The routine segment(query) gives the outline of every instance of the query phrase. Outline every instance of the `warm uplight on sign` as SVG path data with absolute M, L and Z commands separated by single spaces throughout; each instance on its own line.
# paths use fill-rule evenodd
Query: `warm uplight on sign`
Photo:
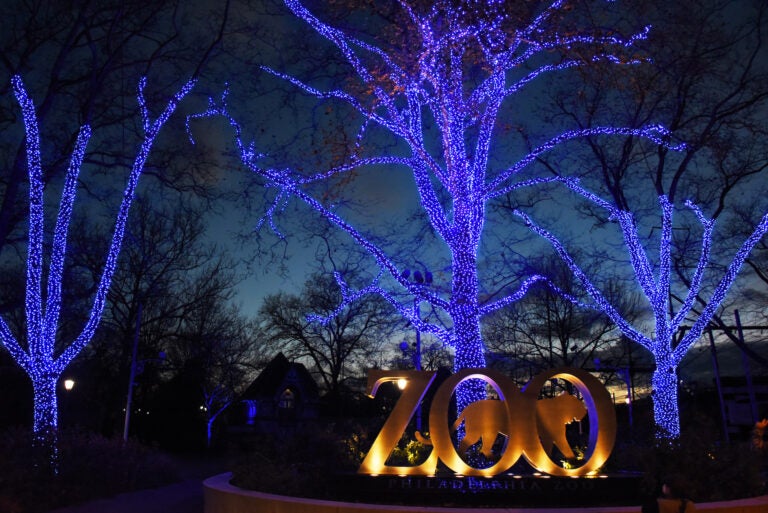
M 489 369 L 465 369 L 447 379 L 436 391 L 429 415 L 429 436 L 416 435 L 420 442 L 434 446 L 427 460 L 416 466 L 387 466 L 386 461 L 405 431 L 411 419 L 435 377 L 435 372 L 411 371 L 369 371 L 368 394 L 373 397 L 382 383 L 395 382 L 402 394 L 358 470 L 361 474 L 380 475 L 433 475 L 439 459 L 457 474 L 472 476 L 492 476 L 505 472 L 522 456 L 538 471 L 557 476 L 584 476 L 597 471 L 607 460 L 613 448 L 616 432 L 615 412 L 608 392 L 594 376 L 580 369 L 560 368 L 543 372 L 532 379 L 522 392 L 509 377 Z M 483 380 L 497 392 L 499 399 L 484 399 L 469 404 L 451 426 L 448 422 L 448 411 L 451 397 L 460 384 L 471 379 Z M 589 415 L 589 438 L 582 465 L 575 468 L 565 468 L 551 459 L 549 453 L 554 446 L 568 459 L 576 457 L 565 435 L 566 425 Z M 507 437 L 506 447 L 496 463 L 487 468 L 475 468 L 461 457 L 470 447 L 480 442 L 480 452 L 488 457 L 492 456 L 493 442 L 500 435 Z M 552 379 L 568 381 L 584 397 L 584 402 L 572 395 L 566 394 L 546 399 L 539 399 L 539 394 L 546 382 Z M 453 444 L 452 435 L 463 424 L 465 434 L 457 449 Z

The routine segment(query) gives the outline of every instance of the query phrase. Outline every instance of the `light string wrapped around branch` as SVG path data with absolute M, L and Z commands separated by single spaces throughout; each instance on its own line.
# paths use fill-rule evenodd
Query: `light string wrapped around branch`
M 768 230 L 768 214 L 764 215 L 733 257 L 690 329 L 685 330 L 682 324 L 694 310 L 694 303 L 701 300 L 702 285 L 705 273 L 710 263 L 713 233 L 715 221 L 706 217 L 700 208 L 690 201 L 685 204 L 694 214 L 702 227 L 701 248 L 696 267 L 688 284 L 688 290 L 676 313 L 672 313 L 669 301 L 672 296 L 672 236 L 674 207 L 664 194 L 658 197 L 661 214 L 661 231 L 659 242 L 657 271 L 654 276 L 654 266 L 641 237 L 634 216 L 629 212 L 623 211 L 581 186 L 577 179 L 563 177 L 559 181 L 584 198 L 608 211 L 609 218 L 618 222 L 636 281 L 651 307 L 655 324 L 653 337 L 649 337 L 630 324 L 604 295 L 576 262 L 555 235 L 535 223 L 530 216 L 519 210 L 514 211 L 533 231 L 548 241 L 585 288 L 600 309 L 607 314 L 625 336 L 646 349 L 653 355 L 656 365 L 652 380 L 654 391 L 654 418 L 661 438 L 677 438 L 680 434 L 676 370 L 683 358 L 705 330 L 725 298 L 747 256 Z
M 74 340 L 64 345 L 60 355 L 55 354 L 62 297 L 62 281 L 67 250 L 68 232 L 76 196 L 78 180 L 91 130 L 87 124 L 80 128 L 66 173 L 54 229 L 48 270 L 45 302 L 42 295 L 45 256 L 44 237 L 44 188 L 39 126 L 35 108 L 20 76 L 14 76 L 11 81 L 14 94 L 21 109 L 25 131 L 27 166 L 29 178 L 29 231 L 26 273 L 25 311 L 27 331 L 27 348 L 22 347 L 4 320 L 0 315 L 0 342 L 30 378 L 33 386 L 33 430 L 36 440 L 49 451 L 52 470 L 56 471 L 56 438 L 57 424 L 56 383 L 62 372 L 91 340 L 100 321 L 124 236 L 125 227 L 138 182 L 158 133 L 180 102 L 193 88 L 194 80 L 187 82 L 167 103 L 163 110 L 155 120 L 151 120 L 144 95 L 145 79 L 139 82 L 138 100 L 144 132 L 144 137 L 130 173 L 117 216 L 104 267 L 98 283 L 90 312 L 82 331 Z
M 503 152 L 494 155 L 503 103 L 531 86 L 538 78 L 597 63 L 616 65 L 636 65 L 646 61 L 633 48 L 648 36 L 649 26 L 625 37 L 609 30 L 567 27 L 565 0 L 548 1 L 539 12 L 521 6 L 519 19 L 508 3 L 438 1 L 422 7 L 399 1 L 412 32 L 414 45 L 404 53 L 394 44 L 384 48 L 324 22 L 298 0 L 284 0 L 288 9 L 340 52 L 343 61 L 349 66 L 351 81 L 342 86 L 318 85 L 281 70 L 263 68 L 267 73 L 296 87 L 298 91 L 316 99 L 338 101 L 362 118 L 359 126 L 350 127 L 355 143 L 343 163 L 308 171 L 265 164 L 254 143 L 246 142 L 241 127 L 228 110 L 226 92 L 205 111 L 188 119 L 223 115 L 232 128 L 241 162 L 275 192 L 257 226 L 268 227 L 282 239 L 277 216 L 293 198 L 347 235 L 374 260 L 379 275 L 370 283 L 353 292 L 337 275 L 337 282 L 344 292 L 339 308 L 370 294 L 379 295 L 396 308 L 410 322 L 440 336 L 442 342 L 455 348 L 454 370 L 486 365 L 480 324 L 483 317 L 518 300 L 532 284 L 546 281 L 537 276 L 521 277 L 521 287 L 485 305 L 479 277 L 479 254 L 489 203 L 511 192 L 561 180 L 557 177 L 527 174 L 544 154 L 577 140 L 608 136 L 639 137 L 674 150 L 673 136 L 661 126 L 621 127 L 603 126 L 565 130 L 510 163 L 497 163 L 495 157 L 511 158 Z M 342 211 L 313 196 L 314 185 L 372 166 L 379 168 L 406 168 L 411 172 L 427 226 L 449 253 L 450 283 L 442 294 L 422 290 L 402 277 L 402 256 L 388 254 L 369 234 L 352 225 Z M 445 327 L 418 324 L 412 302 L 426 302 L 449 318 Z M 399 140 L 398 155 L 390 155 L 376 145 L 378 135 Z M 481 399 L 482 393 L 460 393 L 460 410 L 472 397 Z M 515 122 L 505 115 L 504 123 Z M 411 301 L 401 299 L 410 294 Z

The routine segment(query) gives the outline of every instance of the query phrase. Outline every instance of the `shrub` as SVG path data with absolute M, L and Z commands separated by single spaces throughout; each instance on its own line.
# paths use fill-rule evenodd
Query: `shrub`
M 81 432 L 62 432 L 59 439 L 59 473 L 53 476 L 45 469 L 35 465 L 37 460 L 32 443 L 32 437 L 28 430 L 14 429 L 0 434 L 0 496 L 0 511 L 12 513 L 19 511 L 33 513 L 127 491 L 156 486 L 172 482 L 176 477 L 176 471 L 171 461 L 158 453 L 133 442 L 124 445 L 120 439 L 109 439 L 98 435 Z
M 331 428 L 323 430 L 318 429 L 279 436 L 264 437 L 260 438 L 257 446 L 246 452 L 243 458 L 233 469 L 232 483 L 241 488 L 285 495 L 322 498 L 332 498 L 332 491 L 335 487 L 335 477 L 341 473 L 354 471 L 359 463 L 356 457 L 357 452 L 344 435 L 334 432 Z
M 760 471 L 760 455 L 747 442 L 723 443 L 718 438 L 718 432 L 711 424 L 711 420 L 697 417 L 677 441 L 658 445 L 648 444 L 644 448 L 637 447 L 635 453 L 645 477 L 643 484 L 646 493 L 653 494 L 658 492 L 664 478 L 671 475 L 680 476 L 687 485 L 687 492 L 691 499 L 701 502 L 727 500 L 758 495 L 764 491 L 764 483 Z
M 642 492 L 650 496 L 658 494 L 662 479 L 672 474 L 685 477 L 690 486 L 688 492 L 692 500 L 699 502 L 726 500 L 757 495 L 764 491 L 760 470 L 760 454 L 745 443 L 725 445 L 717 441 L 716 430 L 710 430 L 703 420 L 701 425 L 684 431 L 681 440 L 658 446 L 650 431 L 644 439 L 626 440 L 617 446 L 604 471 L 610 473 L 629 471 L 642 473 Z M 284 495 L 338 500 L 343 497 L 333 493 L 349 491 L 338 488 L 340 474 L 355 472 L 362 458 L 370 447 L 370 436 L 364 426 L 344 426 L 343 428 L 309 431 L 292 435 L 261 437 L 251 450 L 245 451 L 247 457 L 233 468 L 233 484 L 242 488 Z M 429 448 L 404 438 L 393 452 L 388 463 L 394 465 L 412 465 L 423 460 Z M 515 473 L 533 472 L 521 457 L 513 469 Z

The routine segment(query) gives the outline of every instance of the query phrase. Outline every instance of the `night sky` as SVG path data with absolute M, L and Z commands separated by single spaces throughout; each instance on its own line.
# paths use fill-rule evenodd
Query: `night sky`
M 208 96 L 216 96 L 229 84 L 231 106 L 260 152 L 275 166 L 322 167 L 339 154 L 335 147 L 349 141 L 359 123 L 347 109 L 331 101 L 316 101 L 260 68 L 265 65 L 292 74 L 319 87 L 342 83 L 348 71 L 335 60 L 327 60 L 334 49 L 279 5 L 268 2 L 233 2 L 223 36 L 202 65 L 199 58 L 216 38 L 223 10 L 201 4 L 185 4 L 178 14 L 179 33 L 165 56 L 151 63 L 126 64 L 135 56 L 146 56 L 154 47 L 151 39 L 141 39 L 171 26 L 166 10 L 118 56 L 123 60 L 105 75 L 103 89 L 93 99 L 89 116 L 108 125 L 93 143 L 94 156 L 81 179 L 95 183 L 82 208 L 114 211 L 116 172 L 125 166 L 125 159 L 109 147 L 116 141 L 129 148 L 134 120 L 128 120 L 128 137 L 121 124 L 98 113 L 106 108 L 112 118 L 136 114 L 131 106 L 132 86 L 145 71 L 153 95 L 167 94 L 200 65 L 202 71 L 195 97 L 182 107 L 185 114 L 201 110 Z M 295 291 L 302 285 L 316 250 L 313 241 L 307 243 L 302 234 L 290 238 L 287 248 L 279 244 L 266 256 L 258 257 L 248 235 L 264 212 L 263 191 L 233 157 L 230 136 L 222 122 L 197 121 L 192 130 L 199 144 L 186 158 L 181 119 L 177 119 L 163 142 L 175 174 L 202 153 L 206 177 L 237 200 L 211 205 L 209 236 L 242 262 L 247 278 L 238 288 L 238 298 L 247 314 L 257 312 L 262 296 L 282 290 Z M 568 109 L 585 106 L 580 101 L 596 92 L 581 81 L 588 77 L 576 75 L 548 79 L 512 101 L 498 133 L 511 141 L 497 146 L 492 165 L 516 159 L 527 144 L 534 144 L 585 118 L 568 119 Z M 39 34 L 50 28 L 54 34 L 48 44 L 20 43 L 29 32 L 23 10 L 11 15 L 12 5 L 2 9 L 10 29 L 3 39 L 2 116 L 3 141 L 3 166 L 9 166 L 20 138 L 20 125 L 7 84 L 12 73 L 20 73 L 29 84 L 32 97 L 45 98 L 47 77 L 56 69 L 57 45 L 64 41 L 68 27 L 45 18 L 54 11 L 37 13 Z M 412 179 L 405 170 L 365 170 L 355 180 L 339 189 L 344 199 L 357 201 L 364 215 L 348 211 L 374 232 L 416 232 L 412 217 L 418 206 Z M 612 252 L 621 239 L 600 219 L 563 214 L 578 202 L 555 188 L 547 188 L 531 211 L 560 231 L 574 247 L 597 247 L 612 265 L 626 264 L 626 257 Z M 535 256 L 543 246 L 522 229 L 522 223 L 507 211 L 489 208 L 489 228 L 483 239 L 485 256 L 519 264 Z M 702 207 L 711 215 L 718 194 L 702 186 L 714 172 L 712 166 L 722 166 L 726 175 L 743 164 L 759 168 L 763 149 L 753 140 L 746 152 L 755 152 L 747 164 L 724 143 L 722 156 L 714 148 L 693 164 L 681 183 L 678 204 L 689 197 L 707 203 Z M 43 119 L 43 144 L 48 146 L 46 161 L 63 166 L 67 137 L 75 128 L 73 121 L 85 115 L 85 101 L 77 99 L 89 86 L 83 81 L 70 92 L 51 98 L 49 122 Z M 638 180 L 625 190 L 650 238 L 658 221 L 651 178 L 654 159 L 632 165 Z M 765 206 L 756 192 L 766 183 L 763 174 L 759 173 L 740 182 L 725 200 L 727 226 L 737 226 L 733 210 L 752 212 L 739 226 L 747 226 Z M 585 150 L 569 146 L 545 164 L 580 176 L 599 189 L 599 166 L 590 169 L 582 164 Z M 441 245 L 428 238 L 425 242 L 409 244 L 419 250 L 398 260 L 406 267 L 409 260 L 424 261 L 438 272 L 448 273 L 446 254 L 436 255 Z M 309 223 L 314 214 L 291 204 L 280 222 L 286 232 Z M 84 40 L 62 72 L 79 73 L 76 61 L 87 53 Z M 748 58 L 748 50 L 725 55 L 722 69 L 728 69 L 728 60 L 739 58 L 736 69 Z M 694 114 L 680 121 L 679 134 L 696 131 Z M 125 94 L 118 106 L 110 102 L 110 88 L 117 84 Z M 559 98 L 571 88 L 579 88 L 558 110 L 552 97 Z M 695 92 L 703 103 L 716 101 L 716 90 Z M 402 151 L 395 140 L 384 138 L 376 142 L 396 153 Z M 662 39 L 670 36 L 671 19 L 655 28 Z M 730 121 L 723 126 L 738 136 L 748 129 Z M 526 240 L 513 255 L 504 243 L 514 239 Z M 277 241 L 263 229 L 261 249 L 268 248 Z M 764 100 L 758 101 L 748 120 L 758 122 L 755 112 L 765 112 Z M 637 29 L 645 21 L 619 18 L 624 25 Z M 667 64 L 674 59 L 662 54 L 652 59 Z M 102 39 L 104 54 L 111 52 L 109 38 Z M 593 123 L 611 114 L 599 109 Z M 251 202 L 252 210 L 243 209 L 243 198 Z M 352 26 L 355 17 L 343 18 L 343 23 Z M 269 260 L 277 260 L 288 269 L 282 270 Z M 622 142 L 605 147 L 616 151 Z M 682 223 L 694 224 L 689 216 Z M 283 251 L 292 258 L 283 261 Z M 742 22 L 736 16 L 729 23 Z M 678 155 L 669 158 L 679 164 Z M 526 197 L 514 199 L 525 204 Z

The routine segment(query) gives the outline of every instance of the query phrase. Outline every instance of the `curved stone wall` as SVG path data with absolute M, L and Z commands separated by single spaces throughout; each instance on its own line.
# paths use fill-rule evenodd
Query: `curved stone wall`
M 224 473 L 210 478 L 204 481 L 205 513 L 393 513 L 476 513 L 478 509 L 413 506 L 397 506 L 338 502 L 303 498 L 290 497 L 240 489 L 230 484 L 231 473 Z M 768 513 L 768 495 L 754 498 L 723 502 L 697 504 L 697 511 L 711 513 Z M 640 506 L 623 506 L 618 507 L 546 508 L 497 508 L 481 509 L 485 513 L 640 513 Z

